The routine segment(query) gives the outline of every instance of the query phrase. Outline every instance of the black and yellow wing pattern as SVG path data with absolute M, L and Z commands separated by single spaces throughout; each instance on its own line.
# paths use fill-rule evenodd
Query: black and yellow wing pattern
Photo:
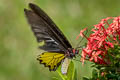
M 55 24 L 48 16 L 44 11 L 34 4 L 32 3 L 30 3 L 29 6 L 31 8 L 30 10 L 26 9 L 24 9 L 25 14 L 29 24 L 30 24 L 31 27 L 33 32 L 36 37 L 36 38 L 39 43 L 43 41 L 44 41 L 45 44 L 43 46 L 39 46 L 39 48 L 46 51 L 46 52 L 43 53 L 39 55 L 40 56 L 36 59 L 39 60 L 41 64 L 44 64 L 47 68 L 48 66 L 50 71 L 55 71 L 60 64 L 62 60 L 65 60 L 63 59 L 67 56 L 65 55 L 68 48 L 72 48 L 72 47 L 66 38 L 60 30 Z
M 42 55 L 41 55 L 36 59 L 40 60 L 40 63 L 46 65 L 44 66 L 49 67 L 50 72 L 51 70 L 54 71 L 56 70 L 59 65 L 60 65 L 62 60 L 65 58 L 64 54 L 57 53 L 53 52 L 44 52 L 46 53 L 42 53 Z

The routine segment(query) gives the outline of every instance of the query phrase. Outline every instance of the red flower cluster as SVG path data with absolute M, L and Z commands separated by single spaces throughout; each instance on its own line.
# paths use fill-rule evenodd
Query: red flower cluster
M 83 33 L 86 29 L 86 28 L 80 31 L 79 37 L 80 36 L 84 37 L 88 40 L 86 48 L 83 48 L 82 53 L 82 54 L 81 57 L 82 55 L 81 61 L 83 62 L 85 62 L 83 61 L 87 59 L 96 63 L 102 64 L 106 64 L 107 63 L 104 58 L 105 58 L 105 57 L 107 54 L 107 52 L 109 48 L 113 48 L 115 44 L 119 44 L 118 41 L 119 39 L 120 41 L 120 16 L 118 17 L 108 17 L 104 19 L 101 20 L 99 24 L 94 25 L 94 28 L 90 31 L 94 32 L 88 37 Z M 113 21 L 110 23 L 109 23 L 110 21 L 109 20 Z

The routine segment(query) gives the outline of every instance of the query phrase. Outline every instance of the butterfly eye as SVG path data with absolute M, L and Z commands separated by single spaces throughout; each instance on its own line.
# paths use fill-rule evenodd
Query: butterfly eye
M 79 50 L 75 50 L 75 54 L 78 54 L 79 52 Z

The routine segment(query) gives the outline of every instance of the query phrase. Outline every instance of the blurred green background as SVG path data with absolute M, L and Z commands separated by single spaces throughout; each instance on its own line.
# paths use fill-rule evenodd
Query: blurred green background
M 84 28 L 84 27 L 88 27 L 96 24 L 103 18 L 109 17 L 120 16 L 120 0 L 34 0 L 36 1 L 30 0 L 0 0 L 0 80 L 55 80 L 55 77 L 57 77 L 61 80 L 57 72 L 49 72 L 48 68 L 44 68 L 42 64 L 41 66 L 39 63 L 36 59 L 37 55 L 41 53 L 40 52 L 37 47 L 38 47 L 38 45 L 34 36 L 28 24 L 24 15 L 24 8 L 28 8 L 28 3 L 31 2 L 35 3 L 41 7 L 53 20 L 59 27 L 63 32 L 74 47 L 79 41 L 80 40 L 76 40 L 76 36 L 79 34 L 80 30 Z M 75 61 L 75 65 L 78 72 L 78 80 L 81 80 L 81 77 L 85 76 L 89 77 L 91 76 L 91 72 L 90 63 L 85 63 L 85 65 L 81 67 L 81 63 Z

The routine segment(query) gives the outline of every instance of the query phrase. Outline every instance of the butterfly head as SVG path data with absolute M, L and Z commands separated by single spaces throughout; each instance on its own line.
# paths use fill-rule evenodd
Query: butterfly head
M 69 48 L 67 52 L 68 57 L 71 58 L 76 57 L 76 56 L 79 52 L 79 50 L 73 48 Z

